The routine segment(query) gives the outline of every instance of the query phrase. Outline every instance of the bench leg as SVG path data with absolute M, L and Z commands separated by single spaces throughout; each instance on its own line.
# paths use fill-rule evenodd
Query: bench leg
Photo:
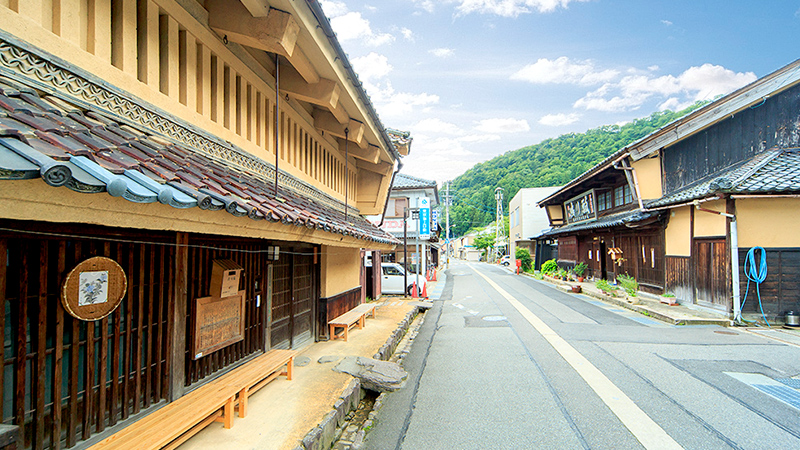
M 344 329 L 344 340 L 345 342 L 348 341 L 348 336 L 349 326 L 345 326 Z
M 245 387 L 239 393 L 239 417 L 242 418 L 246 417 L 247 413 L 249 393 L 249 388 Z
M 292 380 L 293 370 L 293 362 L 294 356 L 291 356 L 287 364 L 287 372 L 286 370 L 287 376 L 287 380 Z
M 336 339 L 335 332 L 335 326 L 333 325 L 329 325 L 329 338 L 330 340 L 334 340 Z
M 365 315 L 362 315 L 359 320 L 358 325 L 359 329 L 361 329 L 364 327 L 365 323 Z
M 230 429 L 233 424 L 233 416 L 234 412 L 233 411 L 234 407 L 233 405 L 234 401 L 234 397 L 230 397 L 223 407 L 223 425 L 225 429 Z

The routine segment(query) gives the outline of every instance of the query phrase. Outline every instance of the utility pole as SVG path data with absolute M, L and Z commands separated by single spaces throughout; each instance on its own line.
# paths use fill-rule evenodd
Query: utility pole
M 500 253 L 498 246 L 501 242 L 504 242 L 505 234 L 503 219 L 503 190 L 500 186 L 495 189 L 496 207 L 496 236 L 494 249 L 495 261 L 500 257 L 499 253 Z
M 403 214 L 403 250 L 404 262 L 403 260 L 404 283 L 403 285 L 404 295 L 407 295 L 406 289 L 407 284 L 407 268 L 408 270 L 407 261 L 407 223 L 409 208 L 405 206 Z
M 449 214 L 450 198 L 449 194 L 449 190 L 450 182 L 447 180 L 445 197 L 446 217 L 446 264 L 449 269 L 451 243 L 450 242 L 450 235 Z

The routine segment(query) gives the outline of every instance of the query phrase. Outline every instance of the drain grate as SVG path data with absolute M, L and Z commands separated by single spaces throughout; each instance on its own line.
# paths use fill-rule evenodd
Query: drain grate
M 752 384 L 752 386 L 765 393 L 799 410 L 800 410 L 800 392 L 787 386 L 781 385 Z

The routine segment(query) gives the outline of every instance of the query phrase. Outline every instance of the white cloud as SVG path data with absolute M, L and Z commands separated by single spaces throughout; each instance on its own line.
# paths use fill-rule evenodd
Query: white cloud
M 418 6 L 421 9 L 429 13 L 433 13 L 435 8 L 435 2 L 432 0 L 412 0 L 414 4 Z
M 673 22 L 672 22 L 668 20 L 661 20 L 661 23 L 666 26 L 668 26 L 668 27 L 673 25 Z
M 438 57 L 443 58 L 449 57 L 454 55 L 454 50 L 450 48 L 435 48 L 437 49 L 433 49 L 429 50 L 429 53 L 433 54 L 433 55 Z
M 431 118 L 427 119 L 424 119 L 418 122 L 410 128 L 413 134 L 422 133 L 431 133 L 435 134 L 438 133 L 452 135 L 459 135 L 463 133 L 463 129 L 452 123 L 446 122 L 438 118 Z
M 491 118 L 489 119 L 484 119 L 479 121 L 475 127 L 476 130 L 488 133 L 511 133 L 526 132 L 530 130 L 530 127 L 526 120 L 522 119 L 506 118 Z
M 574 113 L 567 114 L 561 113 L 556 114 L 549 114 L 542 117 L 537 123 L 547 126 L 562 126 L 571 124 L 577 122 L 581 118 L 580 114 Z
M 571 61 L 566 57 L 562 56 L 554 60 L 543 58 L 532 64 L 528 65 L 511 75 L 510 79 L 530 82 L 536 84 L 547 84 L 551 83 L 591 85 L 609 81 L 617 77 L 619 72 L 615 70 L 597 70 L 591 61 Z
M 340 1 L 326 0 L 320 0 L 320 4 L 326 14 L 330 18 L 337 17 L 346 14 L 348 11 L 346 4 Z
M 575 102 L 573 107 L 610 112 L 638 109 L 648 99 L 661 97 L 665 98 L 660 107 L 669 108 L 685 106 L 699 100 L 712 99 L 719 95 L 724 95 L 757 79 L 753 72 L 737 73 L 723 67 L 706 63 L 701 66 L 691 67 L 678 76 L 668 75 L 657 77 L 649 75 L 629 75 L 614 83 L 607 83 Z
M 658 71 L 661 68 L 657 65 L 650 65 L 652 66 L 648 66 L 647 69 L 648 70 L 652 72 Z
M 414 142 L 411 154 L 403 160 L 404 166 L 401 172 L 426 179 L 441 181 L 453 178 L 463 173 L 475 164 L 485 158 L 467 150 L 459 139 L 452 137 L 437 137 L 426 134 L 414 134 Z
M 409 29 L 404 27 L 399 30 L 403 37 L 405 39 L 414 43 L 415 39 L 414 33 Z
M 515 17 L 535 11 L 542 13 L 552 12 L 559 8 L 567 8 L 570 2 L 583 2 L 589 0 L 450 0 L 449 3 L 459 3 L 456 7 L 458 14 L 463 15 L 474 13 L 498 15 L 504 17 Z
M 365 19 L 359 12 L 347 12 L 347 13 L 331 18 L 331 25 L 335 32 L 340 42 L 344 42 L 352 40 L 360 40 L 370 46 L 379 46 L 396 40 L 393 35 L 386 33 L 377 33 L 372 30 L 369 20 Z
M 351 61 L 353 67 L 359 78 L 359 80 L 365 83 L 371 82 L 386 77 L 394 68 L 390 65 L 386 56 L 372 52 L 371 52 L 365 56 L 354 58 Z

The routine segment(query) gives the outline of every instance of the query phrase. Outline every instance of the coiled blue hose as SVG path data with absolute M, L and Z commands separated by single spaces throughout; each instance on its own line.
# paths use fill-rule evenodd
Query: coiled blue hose
M 757 246 L 750 249 L 746 256 L 744 266 L 744 271 L 748 279 L 747 286 L 743 302 L 740 309 L 744 310 L 744 306 L 746 302 L 750 284 L 751 281 L 755 283 L 758 301 L 760 310 L 765 323 L 771 327 L 765 316 L 760 295 L 760 284 L 766 280 L 768 269 L 767 270 L 766 250 L 761 247 Z M 759 267 L 757 269 L 755 262 L 755 254 L 756 250 L 761 250 L 761 259 Z

